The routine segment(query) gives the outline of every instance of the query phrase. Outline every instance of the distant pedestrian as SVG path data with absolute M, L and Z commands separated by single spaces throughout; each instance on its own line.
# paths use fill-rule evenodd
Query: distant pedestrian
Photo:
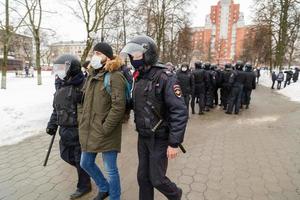
M 272 85 L 271 89 L 274 89 L 274 86 L 277 79 L 277 76 L 274 70 L 272 73 Z
M 295 69 L 295 73 L 293 75 L 293 82 L 297 82 L 298 81 L 299 73 L 300 69 L 296 67 Z
M 281 84 L 284 79 L 284 75 L 282 71 L 281 70 L 277 76 L 277 89 L 280 90 L 281 88 Z
M 283 72 L 286 73 L 286 77 L 284 85 L 284 89 L 287 85 L 290 85 L 291 80 L 293 76 L 293 71 L 292 70 L 288 70 L 288 71 Z

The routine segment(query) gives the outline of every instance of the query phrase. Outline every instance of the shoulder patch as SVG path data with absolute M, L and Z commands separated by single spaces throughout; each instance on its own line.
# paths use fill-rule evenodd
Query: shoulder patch
M 181 96 L 182 98 L 182 92 L 180 86 L 177 84 L 173 86 L 173 90 L 175 95 L 180 98 Z

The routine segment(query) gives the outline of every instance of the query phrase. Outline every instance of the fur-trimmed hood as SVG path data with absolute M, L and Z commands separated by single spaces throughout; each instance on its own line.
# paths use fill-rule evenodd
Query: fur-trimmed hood
M 114 59 L 107 61 L 104 67 L 105 70 L 110 72 L 117 71 L 121 68 L 123 64 L 124 64 L 122 59 L 120 58 L 122 57 L 116 56 L 115 55 Z

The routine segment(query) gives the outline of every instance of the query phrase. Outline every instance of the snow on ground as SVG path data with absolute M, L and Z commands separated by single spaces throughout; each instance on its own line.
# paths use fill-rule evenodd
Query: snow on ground
M 7 145 L 16 143 L 28 137 L 42 132 L 45 133 L 45 130 L 52 111 L 52 107 L 53 95 L 55 90 L 54 85 L 54 76 L 51 75 L 51 72 L 42 72 L 42 85 L 38 87 L 36 76 L 33 78 L 24 78 L 16 77 L 14 73 L 8 73 L 7 78 L 7 90 L 0 90 L 0 145 Z
M 282 89 L 279 90 L 275 89 L 274 90 L 279 93 L 283 95 L 288 97 L 291 101 L 295 101 L 300 102 L 300 80 L 297 81 L 299 82 L 294 83 L 291 79 L 291 84 L 286 86 L 286 88 L 283 88 L 284 84 L 284 81 L 282 84 Z M 259 82 L 259 84 L 261 84 L 267 87 L 271 88 L 272 84 L 271 75 L 269 71 L 267 70 L 261 70 L 261 76 Z M 277 87 L 277 83 L 276 81 L 274 88 L 276 88 Z M 278 72 L 275 73 L 278 74 Z

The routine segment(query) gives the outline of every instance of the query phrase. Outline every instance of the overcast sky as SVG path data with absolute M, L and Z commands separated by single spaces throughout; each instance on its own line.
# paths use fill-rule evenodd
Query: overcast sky
M 85 32 L 83 23 L 75 17 L 72 13 L 69 8 L 61 3 L 67 1 L 55 0 L 44 0 L 44 8 L 53 11 L 57 11 L 57 14 L 51 14 L 51 17 L 45 16 L 43 23 L 43 27 L 48 27 L 54 29 L 57 33 L 59 40 L 85 40 Z M 190 16 L 193 26 L 204 26 L 205 21 L 205 17 L 210 11 L 210 6 L 217 4 L 218 0 L 191 0 L 191 4 L 189 8 L 188 12 L 190 12 Z M 252 0 L 235 0 L 235 3 L 241 3 L 241 11 L 245 13 L 246 24 L 251 23 L 251 10 L 250 8 L 252 4 Z M 73 2 L 75 0 L 67 0 Z

